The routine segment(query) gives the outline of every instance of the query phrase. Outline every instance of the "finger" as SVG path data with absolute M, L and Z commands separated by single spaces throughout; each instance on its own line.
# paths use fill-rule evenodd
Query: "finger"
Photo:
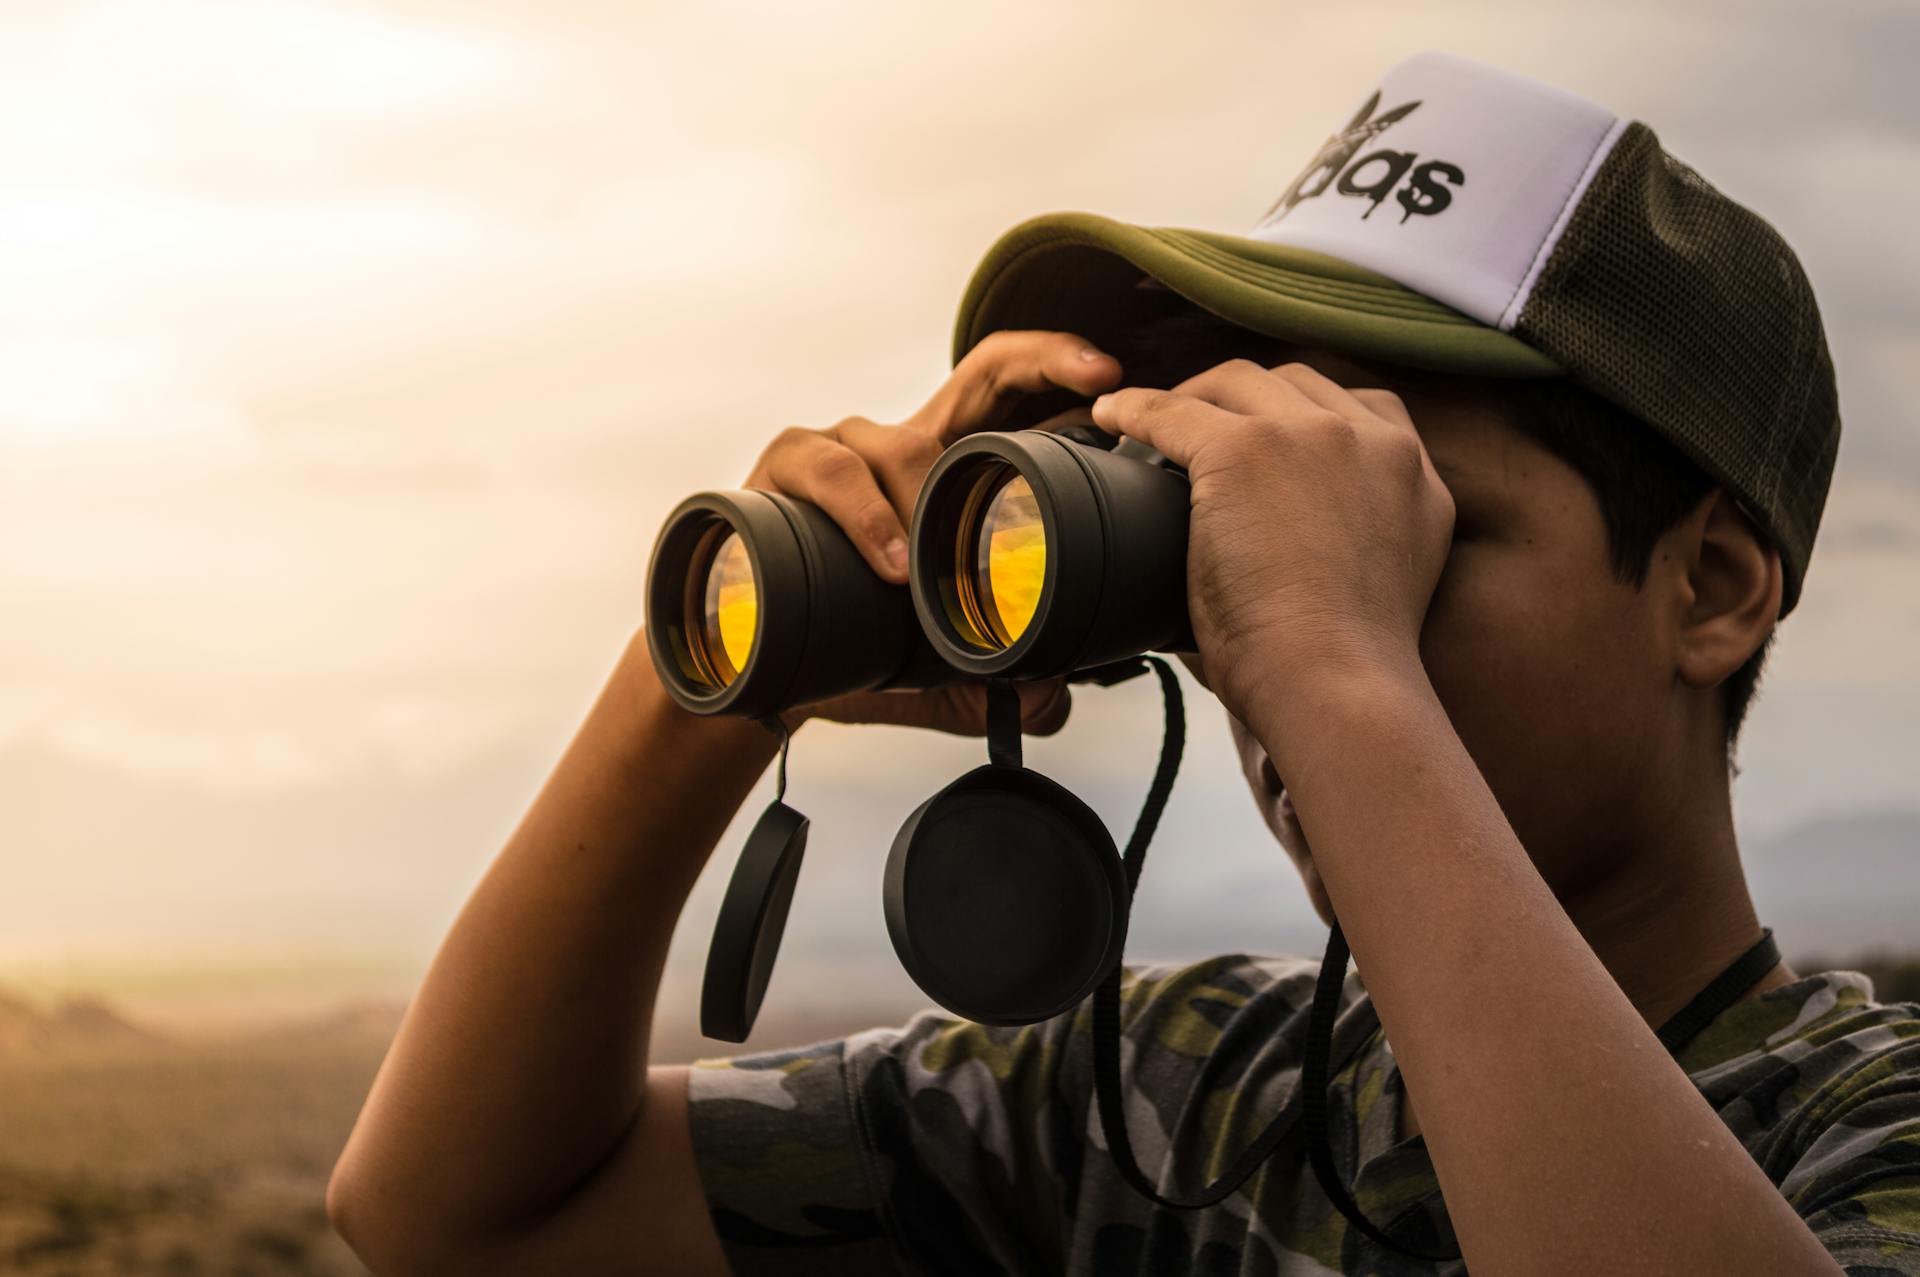
M 916 689 L 893 689 L 845 694 L 807 707 L 809 716 L 847 723 L 893 725 L 937 730 L 956 735 L 982 737 L 988 732 L 986 685 L 977 681 Z M 1015 685 L 1022 705 L 1021 721 L 1023 734 L 1052 735 L 1065 725 L 1071 709 L 1071 692 L 1064 678 Z
M 899 584 L 906 581 L 905 526 L 864 459 L 846 445 L 820 431 L 792 427 L 778 435 L 763 460 L 768 477 L 778 490 L 821 507 L 843 530 L 874 571 L 885 579 Z M 898 542 L 897 559 L 889 547 Z
M 1366 430 L 1383 429 L 1419 440 L 1418 432 L 1398 395 L 1382 389 L 1349 390 L 1308 365 L 1295 362 L 1268 369 L 1246 359 L 1234 359 L 1204 371 L 1175 387 L 1176 391 L 1248 416 L 1286 421 L 1293 412 L 1312 411 L 1324 422 L 1338 420 Z M 1424 468 L 1432 470 L 1423 445 L 1419 447 Z
M 1071 707 L 1071 691 L 1066 679 L 1062 677 L 1044 680 L 1015 682 L 1014 687 L 1020 708 L 1021 732 L 1028 735 L 1052 735 L 1066 723 Z M 964 706 L 961 718 L 947 729 L 958 733 L 979 736 L 987 735 L 989 720 L 987 687 L 982 683 L 971 683 L 953 689 Z
M 1430 457 L 1404 405 L 1396 394 L 1382 390 L 1350 391 L 1304 363 L 1291 363 L 1271 369 L 1272 375 L 1282 378 L 1321 405 L 1358 424 L 1377 423 L 1412 439 L 1419 455 L 1421 468 L 1429 482 L 1440 483 Z M 1377 413 L 1369 405 L 1369 400 L 1387 410 Z
M 954 684 L 922 689 L 890 689 L 846 694 L 815 708 L 815 715 L 851 724 L 900 726 L 943 731 L 951 734 L 981 736 L 986 730 L 985 699 L 978 684 Z
M 908 423 L 929 432 L 943 447 L 966 434 L 995 428 L 1007 416 L 1020 397 L 1061 387 L 1088 396 L 1117 384 L 1121 373 L 1119 362 L 1073 333 L 1039 330 L 1001 330 L 988 335 L 965 354 L 947 381 Z M 1082 358 L 1082 352 L 1091 350 L 1094 358 Z
M 1308 364 L 1296 361 L 1271 367 L 1269 373 L 1288 382 L 1316 405 L 1350 419 L 1366 419 L 1374 416 L 1371 410 L 1348 389 Z
M 1247 415 L 1282 416 L 1286 408 L 1309 406 L 1357 423 L 1379 420 L 1406 430 L 1414 430 L 1412 419 L 1399 395 L 1379 388 L 1347 389 L 1310 366 L 1299 362 L 1264 368 L 1250 360 L 1235 359 L 1199 373 L 1173 389 Z
M 1274 367 L 1268 372 L 1285 380 L 1318 405 L 1354 421 L 1381 420 L 1408 431 L 1416 431 L 1412 419 L 1400 397 L 1394 392 L 1377 388 L 1348 389 L 1305 363 L 1293 362 Z
M 954 687 L 937 687 L 923 690 L 901 689 L 848 693 L 812 707 L 813 716 L 850 724 L 890 725 L 913 727 L 941 727 L 947 722 L 965 719 L 970 712 L 956 695 L 961 689 Z
M 884 425 L 859 417 L 850 417 L 825 431 L 863 458 L 876 476 L 893 505 L 903 527 L 910 527 L 916 501 L 927 474 L 943 448 L 927 432 L 899 425 Z
M 914 723 L 959 735 L 986 736 L 989 720 L 987 687 L 984 683 L 972 682 L 930 689 L 921 699 L 920 714 Z M 1020 706 L 1021 732 L 1030 735 L 1051 735 L 1060 730 L 1068 719 L 1071 707 L 1071 690 L 1065 678 L 1015 683 L 1015 690 Z
M 1418 439 L 1417 430 L 1399 397 L 1389 391 L 1374 389 L 1350 390 L 1307 364 L 1294 362 L 1271 369 L 1272 374 L 1287 381 L 1320 406 L 1358 424 L 1378 422 Z
M 1270 370 L 1247 358 L 1229 360 L 1192 376 L 1174 388 L 1174 392 L 1198 399 L 1244 416 L 1285 420 L 1303 413 L 1348 415 L 1355 410 L 1364 415 L 1367 410 L 1356 402 L 1338 407 L 1321 400 L 1330 398 L 1316 386 L 1317 399 L 1304 384 L 1280 373 L 1288 364 Z
M 1092 411 L 1095 424 L 1110 433 L 1126 436 L 1148 445 L 1179 466 L 1191 470 L 1194 455 L 1211 438 L 1246 425 L 1249 417 L 1199 398 L 1169 390 L 1131 387 L 1108 393 L 1095 400 Z
M 1022 709 L 1022 728 L 1025 733 L 1035 735 L 1052 735 L 1061 729 L 1069 717 L 1071 706 L 1071 691 L 1065 677 L 1017 685 Z
M 1410 428 L 1415 427 L 1410 414 L 1400 395 L 1390 390 L 1375 388 L 1358 388 L 1351 390 L 1352 395 L 1377 416 Z
M 1451 502 L 1451 494 L 1439 476 L 1424 442 L 1398 394 L 1380 389 L 1349 390 L 1308 365 L 1295 362 L 1269 369 L 1271 375 L 1292 386 L 1323 408 L 1362 429 L 1383 430 L 1410 442 L 1421 472 L 1423 486 L 1439 488 Z

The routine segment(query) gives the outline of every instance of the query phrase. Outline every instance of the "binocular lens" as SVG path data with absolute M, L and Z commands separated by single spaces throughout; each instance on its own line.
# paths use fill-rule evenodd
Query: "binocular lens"
M 746 548 L 738 532 L 723 523 L 714 523 L 696 552 L 695 565 L 705 564 L 689 575 L 689 582 L 702 581 L 698 599 L 690 597 L 687 633 L 699 636 L 692 646 L 695 665 L 701 679 L 717 689 L 729 685 L 745 666 L 751 654 L 757 624 L 758 588 Z
M 967 503 L 962 532 L 954 544 L 959 557 L 953 579 L 960 585 L 960 604 L 974 642 L 990 651 L 1004 650 L 1020 638 L 1035 615 L 1044 582 L 1047 551 L 1045 528 L 1030 482 L 1010 466 L 1000 465 L 988 469 L 977 479 Z
M 1186 587 L 1187 528 L 1191 491 L 1186 475 L 1157 452 L 1128 440 L 1108 450 L 1055 431 L 976 432 L 946 447 L 924 479 L 912 522 L 909 579 L 918 623 L 942 659 L 970 674 L 1018 679 L 1054 678 L 1155 650 L 1192 651 Z
M 829 513 L 813 504 L 771 490 L 743 489 L 695 493 L 671 511 L 653 546 L 646 583 L 648 645 L 663 686 L 680 706 L 697 714 L 721 713 L 754 718 L 861 690 L 923 689 L 956 681 L 953 669 L 930 645 L 920 628 L 909 591 L 880 577 Z

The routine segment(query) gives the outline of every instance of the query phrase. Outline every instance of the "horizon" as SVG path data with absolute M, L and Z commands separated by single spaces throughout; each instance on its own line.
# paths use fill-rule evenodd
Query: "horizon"
M 147 950 L 0 960 L 0 998 L 19 995 L 46 1012 L 69 1000 L 99 1000 L 142 1027 L 191 1036 L 223 1036 L 265 1023 L 302 1025 L 357 1007 L 396 1012 L 409 1001 L 433 954 L 424 948 L 355 951 L 334 947 L 302 949 L 271 946 L 221 951 Z M 1743 860 L 1763 925 L 1773 926 L 1787 962 L 1805 976 L 1809 959 L 1843 970 L 1848 962 L 1920 958 L 1920 936 L 1911 925 L 1911 901 L 1920 896 L 1920 858 L 1906 853 L 1920 842 L 1920 805 L 1815 818 L 1775 839 L 1743 847 Z M 851 1023 L 871 1013 L 903 1018 L 930 1003 L 901 970 L 879 923 L 877 863 L 870 934 L 848 936 L 844 917 L 812 905 L 820 890 L 805 872 L 755 1043 L 779 1043 L 783 1025 Z M 1125 962 L 1193 960 L 1218 952 L 1318 955 L 1326 935 L 1295 883 L 1296 900 L 1272 928 L 1273 943 L 1259 944 L 1262 923 L 1244 910 L 1218 911 L 1150 871 L 1142 883 Z M 697 885 L 670 950 L 659 1003 L 660 1025 L 678 1041 L 697 1037 L 697 997 L 705 946 L 739 837 L 762 804 L 750 799 L 736 822 Z M 1835 859 L 1853 861 L 1880 889 L 1856 893 L 1835 870 Z M 709 1054 L 729 1054 L 741 1047 L 700 1037 Z M 1837 828 L 1848 838 L 1836 858 L 1829 836 Z M 1231 943 L 1213 943 L 1223 925 Z

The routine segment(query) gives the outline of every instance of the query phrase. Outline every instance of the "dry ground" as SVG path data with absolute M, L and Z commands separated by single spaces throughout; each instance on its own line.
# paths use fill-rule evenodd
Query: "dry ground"
M 323 1208 L 325 1183 L 400 1018 L 398 1006 L 360 1007 L 321 1019 L 219 1040 L 148 1032 L 101 1003 L 87 1002 L 46 1011 L 0 989 L 0 1276 L 15 1277 L 364 1277 L 366 1270 L 332 1230 Z M 901 1017 L 901 1008 L 885 1008 L 868 1017 L 848 1013 L 830 1019 L 772 1012 L 764 1018 L 770 1044 L 802 1042 Z M 654 1034 L 654 1059 L 669 1062 L 750 1049 L 704 1039 L 686 1014 L 666 1013 Z
M 322 1206 L 325 1181 L 379 1059 L 383 1043 L 350 1040 L 184 1046 L 160 1043 L 93 1053 L 90 1057 L 18 1059 L 0 1062 L 0 1272 L 75 1277 L 306 1275 L 333 1277 L 365 1272 L 329 1226 Z

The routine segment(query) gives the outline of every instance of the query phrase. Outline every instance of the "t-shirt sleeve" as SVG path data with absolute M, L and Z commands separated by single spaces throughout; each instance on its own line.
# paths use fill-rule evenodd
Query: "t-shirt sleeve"
M 1842 1268 L 1853 1277 L 1920 1277 L 1920 1020 L 1908 1016 L 1853 1030 L 1823 1046 L 1824 1054 L 1851 1047 L 1852 1063 L 1820 1081 L 1796 1116 L 1806 1134 L 1806 1145 L 1780 1189 Z
M 1089 1103 L 1085 1048 L 1088 1008 L 1025 1027 L 984 1026 L 929 1009 L 898 1027 L 877 1028 L 795 1049 L 697 1061 L 689 1074 L 689 1117 L 696 1160 L 719 1237 L 736 1277 L 799 1273 L 928 1273 L 1059 1272 L 1065 1264 L 1064 1204 L 1079 1170 Z

